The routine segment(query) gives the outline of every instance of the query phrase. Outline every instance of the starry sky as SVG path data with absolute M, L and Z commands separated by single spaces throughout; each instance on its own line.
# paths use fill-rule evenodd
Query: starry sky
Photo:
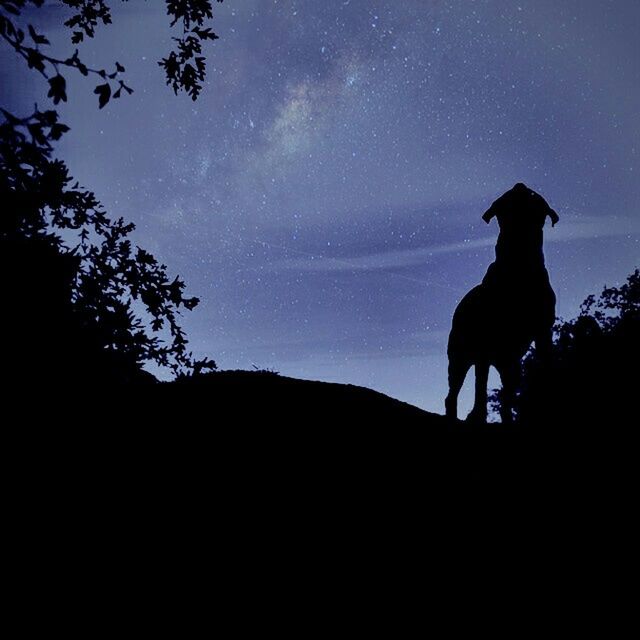
M 520 180 L 543 195 L 561 217 L 558 226 L 545 228 L 546 258 L 561 317 L 574 318 L 585 295 L 622 281 L 640 262 L 640 39 L 640 3 L 633 0 L 231 0 L 215 5 L 214 29 L 221 39 L 207 45 L 208 79 L 198 102 L 169 91 L 157 62 L 172 46 L 163 2 L 112 2 L 114 22 L 81 48 L 85 61 L 101 68 L 119 60 L 135 93 L 98 110 L 92 82 L 69 75 L 69 103 L 58 110 L 71 130 L 56 150 L 83 185 L 95 191 L 109 213 L 136 222 L 135 240 L 187 281 L 188 289 L 202 304 L 183 320 L 195 354 L 212 356 L 221 368 L 270 368 L 291 376 L 364 385 L 433 411 L 442 412 L 446 385 L 446 341 L 453 309 L 467 290 L 479 282 L 492 259 L 498 226 L 484 224 L 480 217 L 493 200 Z M 42 108 L 49 105 L 43 80 L 3 49 L 0 97 L 3 104 L 24 115 L 37 99 Z M 56 52 L 72 52 L 62 7 L 51 1 L 32 17 L 46 31 Z M 469 401 L 470 379 L 462 403 Z

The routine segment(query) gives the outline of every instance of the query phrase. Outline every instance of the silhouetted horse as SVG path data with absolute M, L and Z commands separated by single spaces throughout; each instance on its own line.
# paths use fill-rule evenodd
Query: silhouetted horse
M 500 232 L 496 247 L 496 259 L 490 266 L 482 282 L 463 297 L 455 310 L 448 345 L 449 370 L 449 392 L 445 401 L 446 415 L 457 419 L 457 402 L 459 393 L 469 368 L 475 365 L 475 402 L 468 419 L 486 422 L 487 412 L 487 385 L 489 366 L 495 366 L 502 380 L 501 418 L 503 422 L 511 421 L 515 394 L 520 375 L 521 360 L 533 341 L 543 355 L 550 351 L 556 299 L 544 263 L 542 230 L 547 216 L 556 224 L 558 216 L 542 197 L 522 183 L 518 183 L 494 202 L 482 217 L 487 224 L 495 216 L 499 222 Z

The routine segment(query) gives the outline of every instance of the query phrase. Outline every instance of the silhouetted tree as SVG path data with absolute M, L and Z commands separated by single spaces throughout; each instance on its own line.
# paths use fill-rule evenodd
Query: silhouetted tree
M 128 237 L 135 225 L 108 218 L 94 194 L 74 183 L 64 162 L 52 158 L 52 142 L 58 139 L 67 128 L 58 122 L 56 111 L 35 111 L 29 118 L 19 119 L 4 110 L 5 121 L 0 127 L 0 197 L 4 205 L 0 225 L 3 280 L 13 282 L 14 298 L 5 298 L 6 308 L 11 309 L 16 317 L 14 332 L 25 325 L 25 317 L 38 321 L 34 331 L 46 325 L 54 307 L 63 303 L 59 325 L 64 319 L 75 327 L 85 341 L 90 334 L 93 347 L 118 355 L 118 359 L 134 369 L 144 362 L 152 361 L 180 373 L 213 366 L 211 361 L 195 362 L 187 351 L 184 333 L 178 323 L 179 308 L 193 309 L 198 302 L 197 298 L 183 296 L 184 284 L 179 278 L 169 279 L 164 265 L 160 265 L 151 254 L 139 247 L 134 247 Z M 164 332 L 168 334 L 165 341 L 159 338 Z M 53 279 L 49 287 L 41 284 Z M 58 342 L 54 334 L 50 341 Z M 5 341 L 10 332 L 4 331 Z M 30 338 L 24 335 L 25 344 Z
M 112 70 L 91 68 L 81 60 L 78 49 L 71 55 L 58 57 L 50 55 L 41 49 L 50 45 L 46 35 L 37 32 L 33 25 L 27 23 L 26 31 L 16 22 L 21 16 L 23 10 L 29 6 L 39 8 L 44 5 L 44 0 L 0 0 L 0 35 L 15 52 L 26 61 L 28 67 L 40 73 L 49 83 L 49 95 L 56 104 L 67 101 L 65 70 L 75 69 L 85 76 L 94 75 L 100 79 L 94 90 L 98 97 L 99 107 L 104 107 L 110 100 L 119 98 L 123 91 L 129 94 L 133 93 L 133 89 L 125 83 L 122 76 L 126 68 L 116 61 Z M 174 49 L 157 63 L 164 69 L 166 82 L 175 92 L 184 91 L 195 101 L 200 93 L 206 76 L 206 58 L 202 55 L 202 44 L 208 40 L 215 40 L 219 38 L 207 24 L 213 17 L 211 0 L 166 0 L 167 13 L 171 20 L 170 26 L 182 25 L 182 35 L 172 38 L 176 44 Z M 76 45 L 93 36 L 98 24 L 108 25 L 113 21 L 108 3 L 103 0 L 59 0 L 72 10 L 72 15 L 63 23 L 72 30 L 71 42 Z
M 637 368 L 640 357 L 640 270 L 636 269 L 620 287 L 605 287 L 599 296 L 591 295 L 582 304 L 579 316 L 573 320 L 556 323 L 551 361 L 548 365 L 542 363 L 533 349 L 523 361 L 523 375 L 517 402 L 517 414 L 520 422 L 541 425 L 574 426 L 582 428 L 593 422 L 629 420 L 636 414 Z
M 132 245 L 129 236 L 135 225 L 108 217 L 93 193 L 74 182 L 64 161 L 53 158 L 53 144 L 69 130 L 54 110 L 40 111 L 37 106 L 32 114 L 21 119 L 2 108 L 4 120 L 0 125 L 0 200 L 4 205 L 0 220 L 0 267 L 3 278 L 3 309 L 1 321 L 4 372 L 18 385 L 33 382 L 65 384 L 146 380 L 142 365 L 150 362 L 169 369 L 179 376 L 216 368 L 212 359 L 195 360 L 187 348 L 187 341 L 178 321 L 181 309 L 194 309 L 199 299 L 184 296 L 184 282 L 179 278 L 170 279 L 165 268 L 146 250 Z M 0 0 L 0 36 L 32 67 L 49 81 L 49 96 L 55 104 L 67 100 L 65 79 L 61 69 L 76 69 L 83 75 L 95 74 L 106 81 L 95 88 L 101 109 L 110 99 L 119 97 L 122 91 L 133 92 L 119 76 L 125 69 L 117 62 L 113 72 L 89 68 L 81 61 L 77 50 L 70 58 L 60 59 L 43 54 L 39 47 L 48 45 L 47 37 L 28 24 L 29 45 L 24 31 L 14 24 L 26 5 L 43 6 L 43 0 Z M 204 77 L 204 59 L 197 57 L 203 40 L 217 38 L 203 22 L 211 17 L 211 2 L 167 1 L 172 26 L 181 21 L 184 30 L 176 51 L 160 62 L 174 91 L 184 90 L 196 100 Z M 112 20 L 105 1 L 63 1 L 76 12 L 64 23 L 74 30 L 72 40 L 77 43 L 93 35 L 98 21 L 107 24 Z

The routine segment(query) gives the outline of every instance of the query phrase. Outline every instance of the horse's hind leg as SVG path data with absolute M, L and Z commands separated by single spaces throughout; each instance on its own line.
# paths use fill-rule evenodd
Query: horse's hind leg
M 475 365 L 475 397 L 473 409 L 468 416 L 467 420 L 475 422 L 486 423 L 487 417 L 487 388 L 489 369 L 489 362 L 477 362 Z
M 471 365 L 469 362 L 450 356 L 449 359 L 448 373 L 449 391 L 445 401 L 445 406 L 446 416 L 453 419 L 457 419 L 457 408 L 458 396 L 464 382 L 467 373 Z

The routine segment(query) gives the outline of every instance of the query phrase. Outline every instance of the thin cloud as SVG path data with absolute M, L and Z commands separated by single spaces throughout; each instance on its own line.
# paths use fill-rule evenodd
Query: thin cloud
M 354 257 L 329 257 L 310 255 L 308 257 L 284 260 L 277 264 L 277 268 L 306 271 L 336 272 L 349 271 L 371 271 L 416 266 L 430 262 L 435 257 L 442 255 L 484 249 L 495 245 L 496 237 L 490 237 L 413 249 L 391 251 Z M 601 219 L 597 220 L 592 218 L 587 221 L 566 223 L 546 232 L 545 242 L 552 243 L 609 237 L 630 236 L 640 234 L 640 219 L 628 218 Z

